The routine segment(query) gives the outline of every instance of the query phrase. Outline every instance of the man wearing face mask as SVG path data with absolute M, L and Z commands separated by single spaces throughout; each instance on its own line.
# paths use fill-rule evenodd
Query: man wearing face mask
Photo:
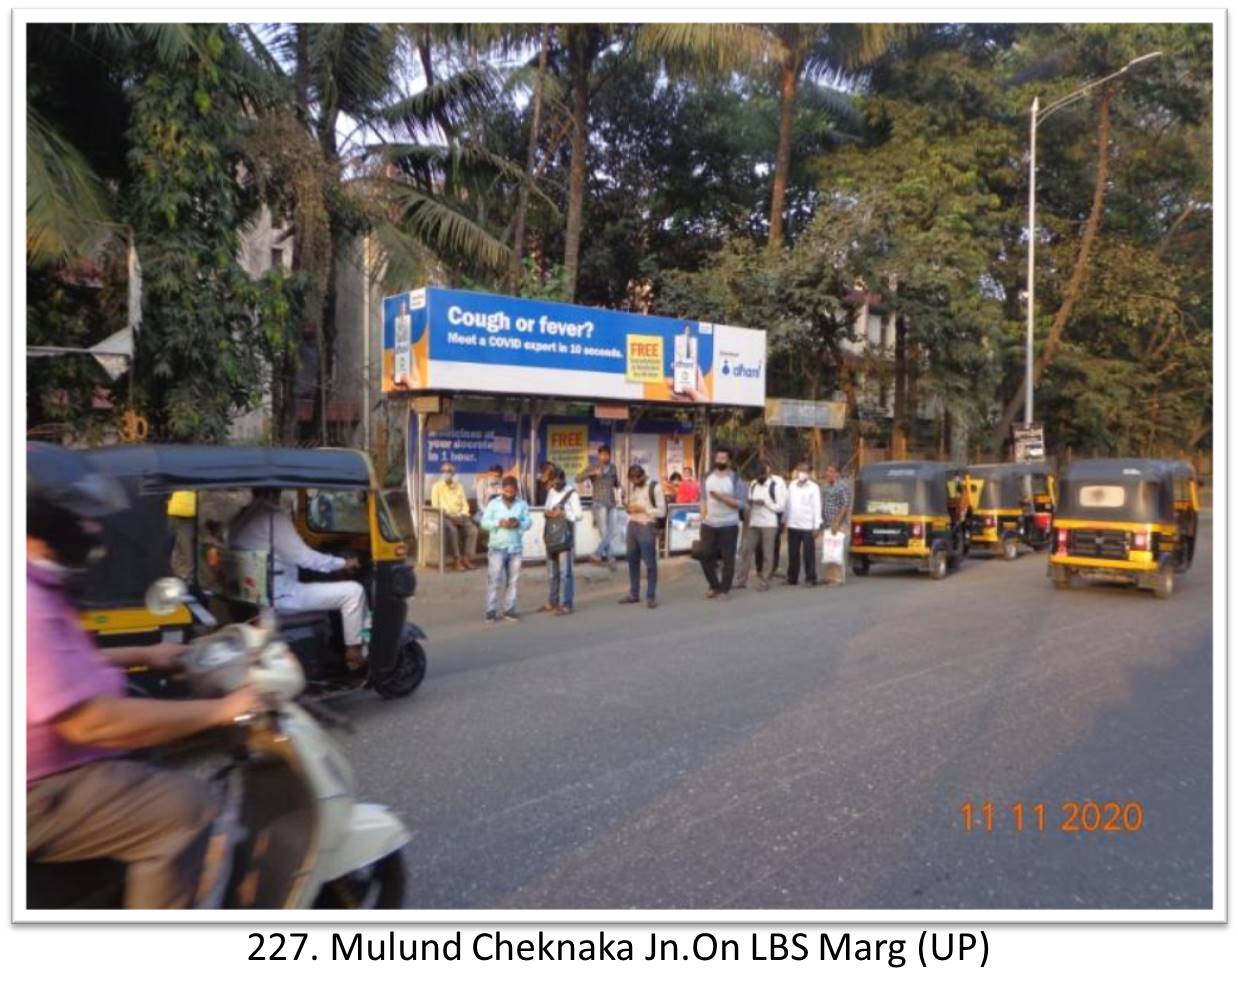
M 789 552 L 789 559 L 786 584 L 794 586 L 798 584 L 801 559 L 803 560 L 806 583 L 810 586 L 817 585 L 815 540 L 823 525 L 821 490 L 811 478 L 807 461 L 797 464 L 794 483 L 789 484 L 786 505 L 786 518 Z
M 207 785 L 189 775 L 162 769 L 127 756 L 130 751 L 162 745 L 219 726 L 227 726 L 262 707 L 260 694 L 250 685 L 220 699 L 163 701 L 127 697 L 123 667 L 133 665 L 168 669 L 185 647 L 180 644 L 100 649 L 82 627 L 71 594 L 75 581 L 102 552 L 100 518 L 125 510 L 128 502 L 117 483 L 94 470 L 78 453 L 45 444 L 27 445 L 27 854 L 33 860 L 52 863 L 109 858 L 126 864 L 125 904 L 129 909 L 186 908 L 193 904 L 215 810 Z
M 431 507 L 444 511 L 443 526 L 445 533 L 445 557 L 452 559 L 456 570 L 461 571 L 470 570 L 476 554 L 478 530 L 469 513 L 468 499 L 463 487 L 456 478 L 456 469 L 452 463 L 444 463 L 441 468 L 442 476 L 431 489 Z
M 704 482 L 701 504 L 702 520 L 700 542 L 700 560 L 709 588 L 706 598 L 727 600 L 732 586 L 735 564 L 740 518 L 744 505 L 745 493 L 738 475 L 731 467 L 730 454 L 726 449 L 718 449 L 715 454 L 713 471 Z M 721 575 L 718 571 L 719 560 L 722 566 Z
M 779 528 L 779 517 L 783 510 L 787 493 L 787 484 L 774 474 L 768 461 L 761 461 L 756 479 L 749 483 L 747 494 L 748 513 L 738 571 L 734 584 L 734 588 L 745 588 L 753 564 L 754 556 L 759 549 L 761 556 L 761 566 L 758 570 L 757 588 L 766 591 L 775 565 L 774 550 L 776 534 Z

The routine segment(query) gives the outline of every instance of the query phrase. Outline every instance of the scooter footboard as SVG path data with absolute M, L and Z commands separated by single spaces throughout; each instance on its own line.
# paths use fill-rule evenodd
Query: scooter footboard
M 364 867 L 401 848 L 410 841 L 411 836 L 402 821 L 387 806 L 371 803 L 357 803 L 352 807 L 349 820 L 341 835 L 339 849 L 321 855 L 317 876 L 321 882 L 328 882 Z

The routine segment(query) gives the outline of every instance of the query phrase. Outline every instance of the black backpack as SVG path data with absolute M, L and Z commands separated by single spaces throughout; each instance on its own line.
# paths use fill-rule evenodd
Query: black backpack
M 574 531 L 573 524 L 564 517 L 545 518 L 544 531 L 544 544 L 547 557 L 553 557 L 571 548 Z M 562 498 L 552 508 L 561 510 L 575 491 L 569 488 Z

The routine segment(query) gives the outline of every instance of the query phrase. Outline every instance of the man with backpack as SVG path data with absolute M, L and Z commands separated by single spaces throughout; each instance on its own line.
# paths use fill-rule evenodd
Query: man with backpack
M 775 566 L 774 547 L 787 494 L 787 484 L 774 473 L 768 461 L 761 461 L 757 478 L 749 484 L 747 494 L 748 511 L 738 571 L 733 587 L 745 588 L 755 555 L 759 549 L 761 558 L 756 585 L 760 591 L 766 591 Z
M 702 519 L 699 550 L 699 557 L 709 588 L 706 598 L 728 600 L 733 581 L 740 520 L 745 501 L 745 492 L 739 476 L 731 467 L 729 450 L 717 449 L 714 459 L 714 469 L 704 482 L 701 506 Z M 722 565 L 721 576 L 718 572 L 719 559 Z
M 568 484 L 563 468 L 552 465 L 551 482 L 545 498 L 545 518 L 544 537 L 549 589 L 547 602 L 540 611 L 569 616 L 574 610 L 574 527 L 582 518 L 581 502 L 575 488 Z
M 657 563 L 657 548 L 658 532 L 667 513 L 665 497 L 660 486 L 649 480 L 642 466 L 634 465 L 629 470 L 626 509 L 628 516 L 626 540 L 626 553 L 629 570 L 630 590 L 628 596 L 620 600 L 620 604 L 634 604 L 640 601 L 640 568 L 643 559 L 646 566 L 646 604 L 649 609 L 656 609 Z

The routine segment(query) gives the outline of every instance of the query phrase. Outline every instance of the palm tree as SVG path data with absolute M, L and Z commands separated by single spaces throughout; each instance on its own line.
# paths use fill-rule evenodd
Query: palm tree
M 769 246 L 774 250 L 783 244 L 786 197 L 791 164 L 792 133 L 799 90 L 804 78 L 840 83 L 888 50 L 895 42 L 915 30 L 914 26 L 887 24 L 790 24 L 768 25 L 725 24 L 652 24 L 641 27 L 639 43 L 666 58 L 672 68 L 698 67 L 721 72 L 771 73 L 778 92 L 779 123 L 771 190 Z
M 317 156 L 294 155 L 295 141 L 267 141 L 263 151 L 272 161 L 284 161 L 286 186 L 293 191 L 294 268 L 311 276 L 311 308 L 318 341 L 319 367 L 315 404 L 321 433 L 325 433 L 326 390 L 333 379 L 336 277 L 343 247 L 365 231 L 374 234 L 388 280 L 409 279 L 433 258 L 499 272 L 507 267 L 511 251 L 477 218 L 475 193 L 482 175 L 519 174 L 518 169 L 492 155 L 466 135 L 468 123 L 478 117 L 497 92 L 491 71 L 478 64 L 453 73 L 435 72 L 433 44 L 476 43 L 481 34 L 466 27 L 356 24 L 275 24 L 261 32 L 242 27 L 250 48 L 280 83 L 304 133 L 316 148 Z M 427 85 L 411 96 L 400 93 L 400 67 L 416 53 Z
M 513 223 L 512 246 L 514 257 L 509 275 L 509 289 L 515 290 L 522 274 L 525 236 L 531 180 L 536 168 L 537 153 L 540 137 L 542 109 L 550 46 L 550 25 L 542 24 L 539 31 L 538 61 L 532 97 L 530 131 L 525 168 L 526 180 L 521 185 L 516 213 Z

